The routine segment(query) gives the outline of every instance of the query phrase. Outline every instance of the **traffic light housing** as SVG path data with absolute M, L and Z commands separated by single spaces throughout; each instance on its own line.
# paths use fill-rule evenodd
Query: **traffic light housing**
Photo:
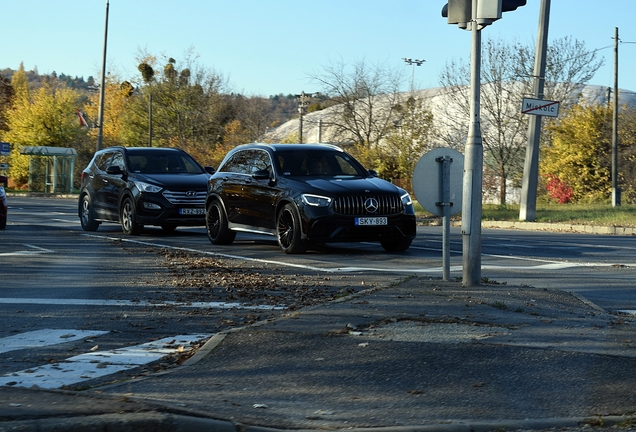
M 481 27 L 491 24 L 502 17 L 502 12 L 514 11 L 519 7 L 526 5 L 527 0 L 478 0 L 476 15 L 477 22 Z M 467 23 L 472 20 L 472 0 L 449 0 L 447 4 L 442 8 L 442 17 L 448 18 L 448 24 L 456 24 L 461 28 L 467 28 Z
M 503 0 L 502 5 L 502 12 L 515 11 L 518 7 L 525 6 L 527 2 L 527 0 Z

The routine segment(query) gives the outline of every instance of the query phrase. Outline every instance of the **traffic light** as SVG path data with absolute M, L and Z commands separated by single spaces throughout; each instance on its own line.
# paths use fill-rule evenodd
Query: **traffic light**
M 513 11 L 522 6 L 526 5 L 527 0 L 478 0 L 477 5 L 476 18 L 479 25 L 485 26 L 490 24 L 496 20 L 501 18 L 503 12 Z M 442 17 L 448 18 L 448 24 L 456 24 L 461 28 L 467 28 L 467 23 L 471 21 L 472 17 L 472 0 L 449 0 L 447 4 L 442 8 Z
M 514 11 L 515 10 L 519 7 L 527 5 L 526 4 L 526 0 L 503 0 L 502 5 L 502 12 Z
M 472 0 L 451 0 L 442 8 L 442 17 L 448 18 L 448 24 L 457 24 L 461 28 L 465 29 L 472 18 Z

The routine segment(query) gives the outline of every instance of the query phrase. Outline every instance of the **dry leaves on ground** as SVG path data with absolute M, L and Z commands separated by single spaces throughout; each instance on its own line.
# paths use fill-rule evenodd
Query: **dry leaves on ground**
M 355 277 L 291 273 L 264 265 L 248 264 L 242 261 L 204 256 L 187 251 L 161 250 L 160 255 L 163 259 L 163 264 L 168 276 L 152 282 L 173 287 L 174 301 L 203 302 L 237 302 L 250 305 L 264 305 L 283 306 L 290 310 L 321 303 L 349 294 L 367 286 L 355 281 Z

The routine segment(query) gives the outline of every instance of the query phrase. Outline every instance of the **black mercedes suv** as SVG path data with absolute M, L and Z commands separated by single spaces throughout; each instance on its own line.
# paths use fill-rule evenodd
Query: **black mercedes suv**
M 377 177 L 376 172 L 366 170 L 357 160 L 337 146 L 324 144 L 248 144 L 237 147 L 229 152 L 214 175 L 209 180 L 206 202 L 206 230 L 212 244 L 232 244 L 238 231 L 260 233 L 275 236 L 281 249 L 286 253 L 303 253 L 309 245 L 333 242 L 379 242 L 386 251 L 405 251 L 416 236 L 416 219 L 411 198 L 405 190 Z
M 208 179 L 214 171 L 211 167 L 204 168 L 191 156 L 179 148 L 139 148 L 111 147 L 97 151 L 81 176 L 81 186 L 78 205 L 78 213 L 83 230 L 96 231 L 102 222 L 119 222 L 124 233 L 130 235 L 139 235 L 145 225 L 159 226 L 168 231 L 174 230 L 178 226 L 201 226 L 205 224 L 205 210 L 204 206 Z

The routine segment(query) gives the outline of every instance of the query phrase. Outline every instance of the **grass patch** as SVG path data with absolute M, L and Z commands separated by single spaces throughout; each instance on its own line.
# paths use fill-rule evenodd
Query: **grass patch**
M 567 223 L 579 225 L 617 226 L 636 227 L 636 205 L 624 205 L 613 207 L 609 204 L 537 204 L 536 222 L 551 223 Z M 488 204 L 482 207 L 482 220 L 519 221 L 519 205 L 508 205 L 504 206 Z
M 508 310 L 508 306 L 503 302 L 497 301 L 495 301 L 491 306 L 501 310 Z
M 557 204 L 537 203 L 535 222 L 544 223 L 564 223 L 576 225 L 612 226 L 631 227 L 636 227 L 636 205 L 630 204 L 613 207 L 609 203 L 605 204 Z M 519 221 L 520 206 L 515 204 L 507 205 L 485 204 L 482 207 L 482 220 L 491 221 L 506 221 L 515 222 Z M 416 204 L 416 215 L 428 218 L 433 216 Z

